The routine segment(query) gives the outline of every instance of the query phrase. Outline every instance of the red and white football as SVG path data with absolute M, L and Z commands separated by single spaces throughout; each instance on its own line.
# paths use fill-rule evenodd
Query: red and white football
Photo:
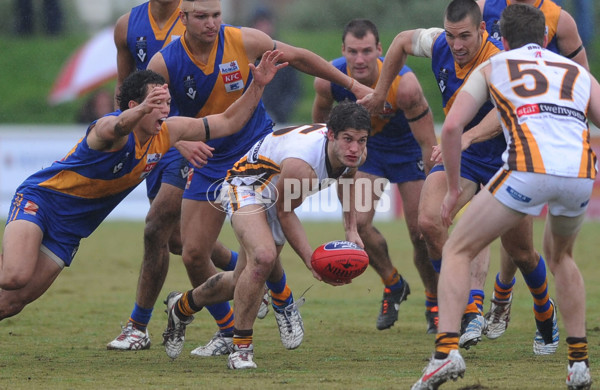
M 347 281 L 355 278 L 363 273 L 369 265 L 369 259 L 367 253 L 361 248 L 353 242 L 339 240 L 325 243 L 317 248 L 313 253 L 311 259 L 312 268 L 321 276 L 325 279 L 333 281 Z

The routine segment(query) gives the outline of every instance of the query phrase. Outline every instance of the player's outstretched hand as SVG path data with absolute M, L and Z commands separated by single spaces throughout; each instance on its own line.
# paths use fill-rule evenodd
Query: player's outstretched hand
M 256 66 L 253 64 L 248 64 L 253 74 L 254 82 L 261 86 L 265 86 L 267 84 L 273 79 L 278 70 L 288 66 L 288 62 L 278 63 L 279 60 L 283 54 L 278 50 L 271 51 L 267 51 L 264 53 L 258 66 Z

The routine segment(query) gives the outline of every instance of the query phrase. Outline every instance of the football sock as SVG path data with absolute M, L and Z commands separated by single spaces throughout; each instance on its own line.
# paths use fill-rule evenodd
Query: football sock
M 285 308 L 294 302 L 293 297 L 292 291 L 286 283 L 284 290 L 280 293 L 278 293 L 271 291 L 272 304 L 273 308 L 279 312 L 283 311 Z
M 439 274 L 441 269 L 441 259 L 430 259 L 430 261 L 435 271 L 435 272 Z
M 391 275 L 385 279 L 382 278 L 382 281 L 386 288 L 388 288 L 392 291 L 396 291 L 402 288 L 404 283 L 404 281 L 400 274 L 398 272 L 396 268 L 395 267 Z
M 473 289 L 472 291 L 471 289 L 471 294 L 480 314 L 483 314 L 483 304 L 485 297 L 485 292 L 481 290 Z
M 431 311 L 431 309 L 438 306 L 437 295 L 438 294 L 434 294 L 427 292 L 429 291 L 425 291 L 426 298 L 425 303 L 426 309 L 427 311 Z
M 516 281 L 516 279 L 514 276 L 510 284 L 505 284 L 500 281 L 500 273 L 497 273 L 496 280 L 494 286 L 494 298 L 496 301 L 507 302 L 510 298 L 512 291 L 514 285 Z
M 274 283 L 269 281 L 266 282 L 267 287 L 271 290 L 272 306 L 280 312 L 286 307 L 294 302 L 292 292 L 286 282 L 286 276 L 285 271 L 280 281 Z
M 452 350 L 458 350 L 459 333 L 449 332 L 447 333 L 439 333 L 436 335 L 435 346 L 435 350 L 434 359 L 445 359 Z
M 586 336 L 582 338 L 572 337 L 567 337 L 566 341 L 568 345 L 568 354 L 569 366 L 572 366 L 574 363 L 584 361 L 589 368 L 588 353 L 588 345 Z
M 231 335 L 233 333 L 234 325 L 234 315 L 229 302 L 224 302 L 216 304 L 205 306 L 216 321 L 220 331 L 222 335 L 227 336 Z
M 196 305 L 193 301 L 193 290 L 190 290 L 183 293 L 181 297 L 176 303 L 174 309 L 179 318 L 185 317 L 189 317 L 202 309 L 202 307 Z
M 253 329 L 246 330 L 242 330 L 235 328 L 233 328 L 233 343 L 235 346 L 242 347 L 246 347 L 246 348 L 252 344 L 253 340 Z
M 464 313 L 466 314 L 469 313 L 479 313 L 479 309 L 476 304 L 473 295 L 473 291 L 472 289 L 469 295 L 469 300 Z
M 133 325 L 134 328 L 140 331 L 145 332 L 148 324 L 151 318 L 153 312 L 153 308 L 146 309 L 139 306 L 135 302 L 134 307 L 129 320 Z
M 235 269 L 237 262 L 238 257 L 238 253 L 232 250 L 231 253 L 230 261 L 229 261 L 228 265 L 221 269 L 224 271 L 232 271 Z
M 534 299 L 534 313 L 536 321 L 541 322 L 552 318 L 553 313 L 553 309 L 548 292 L 545 262 L 541 255 L 538 264 L 534 270 L 527 275 L 523 274 L 524 279 Z

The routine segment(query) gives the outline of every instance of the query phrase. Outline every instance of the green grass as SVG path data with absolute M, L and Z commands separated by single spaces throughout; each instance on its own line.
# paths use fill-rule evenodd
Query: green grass
M 162 303 L 158 302 L 149 329 L 154 344 L 150 350 L 135 352 L 106 351 L 105 344 L 119 333 L 119 324 L 126 322 L 134 301 L 136 281 L 142 254 L 142 223 L 107 222 L 83 242 L 71 268 L 64 271 L 47 293 L 16 316 L 0 322 L 0 389 L 132 389 L 136 388 L 299 389 L 407 389 L 418 379 L 433 349 L 433 335 L 425 335 L 424 302 L 423 289 L 411 260 L 411 251 L 403 220 L 377 224 L 387 238 L 394 263 L 411 285 L 412 293 L 400 309 L 400 319 L 391 330 L 377 331 L 375 325 L 382 289 L 379 279 L 371 269 L 347 286 L 334 287 L 315 281 L 288 246 L 281 255 L 290 285 L 297 296 L 312 285 L 306 294 L 307 302 L 301 309 L 306 331 L 304 342 L 297 350 L 287 351 L 281 345 L 273 313 L 255 323 L 256 370 L 235 373 L 227 369 L 225 357 L 202 359 L 190 357 L 190 350 L 209 340 L 215 330 L 214 322 L 206 312 L 200 312 L 188 330 L 183 354 L 173 362 L 167 357 L 160 343 L 166 320 Z M 566 372 L 566 346 L 564 333 L 555 356 L 535 357 L 532 353 L 532 340 L 535 328 L 531 311 L 531 299 L 522 277 L 518 277 L 510 326 L 504 336 L 494 341 L 485 339 L 479 345 L 463 353 L 467 364 L 466 378 L 444 385 L 448 389 L 563 389 Z M 580 235 L 575 255 L 586 281 L 588 301 L 588 336 L 593 375 L 597 375 L 597 358 L 600 354 L 599 340 L 600 290 L 596 238 L 600 232 L 600 223 L 587 223 Z M 306 228 L 313 248 L 323 242 L 344 237 L 341 223 L 306 223 Z M 189 284 L 179 257 L 173 255 L 169 274 L 160 299 L 170 291 L 189 289 Z M 498 248 L 496 242 L 492 249 L 492 266 L 488 277 L 486 309 L 498 264 Z M 221 238 L 229 247 L 237 247 L 230 228 L 226 223 Z M 536 247 L 541 248 L 542 221 L 535 224 Z M 553 279 L 548 277 L 553 292 Z

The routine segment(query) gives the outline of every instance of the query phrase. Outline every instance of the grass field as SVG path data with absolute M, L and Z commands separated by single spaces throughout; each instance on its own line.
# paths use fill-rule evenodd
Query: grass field
M 190 357 L 189 352 L 199 344 L 208 341 L 216 329 L 208 314 L 202 310 L 188 328 L 184 352 L 176 361 L 170 361 L 160 343 L 166 320 L 162 303 L 157 304 L 149 329 L 154 344 L 150 350 L 135 352 L 106 351 L 105 344 L 119 333 L 119 325 L 126 322 L 134 301 L 137 276 L 142 253 L 142 223 L 107 222 L 82 244 L 71 269 L 65 270 L 48 292 L 18 315 L 0 322 L 0 389 L 143 389 L 147 388 L 256 389 L 407 389 L 418 379 L 433 349 L 433 335 L 425 335 L 424 302 L 423 288 L 412 263 L 403 220 L 377 224 L 386 236 L 394 262 L 411 285 L 412 293 L 400 309 L 401 319 L 389 330 L 379 331 L 374 328 L 383 286 L 374 272 L 370 269 L 348 286 L 332 287 L 315 280 L 287 246 L 282 257 L 290 285 L 297 297 L 308 287 L 306 304 L 301 308 L 306 331 L 304 342 L 297 350 L 287 351 L 281 345 L 273 313 L 255 323 L 256 370 L 233 372 L 227 369 L 225 357 L 205 359 Z M 444 385 L 448 389 L 563 389 L 566 372 L 566 346 L 564 334 L 556 356 L 537 357 L 532 354 L 532 340 L 535 328 L 531 311 L 531 299 L 522 278 L 518 277 L 510 326 L 504 336 L 494 341 L 485 339 L 480 344 L 463 354 L 467 364 L 466 378 Z M 586 281 L 588 300 L 588 335 L 593 376 L 597 373 L 597 358 L 600 354 L 599 339 L 600 297 L 597 245 L 600 224 L 588 223 L 583 229 L 575 253 Z M 306 225 L 312 246 L 344 236 L 340 223 L 311 223 Z M 174 256 L 162 297 L 172 290 L 186 290 L 189 286 L 180 258 Z M 491 295 L 493 277 L 497 270 L 498 249 L 496 243 L 492 250 L 493 259 L 486 292 Z M 221 239 L 233 248 L 235 243 L 230 227 L 225 225 Z M 540 247 L 541 222 L 536 222 L 536 247 Z

